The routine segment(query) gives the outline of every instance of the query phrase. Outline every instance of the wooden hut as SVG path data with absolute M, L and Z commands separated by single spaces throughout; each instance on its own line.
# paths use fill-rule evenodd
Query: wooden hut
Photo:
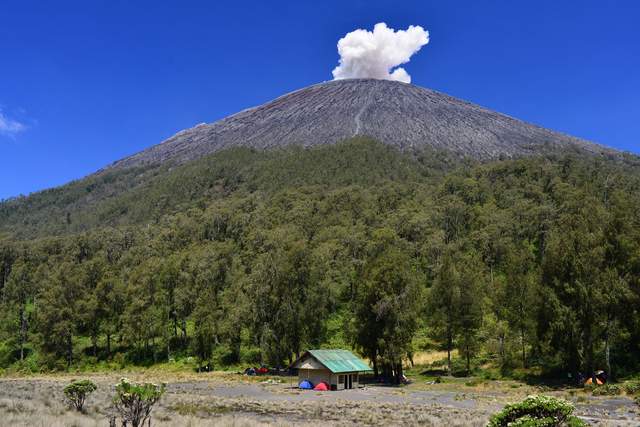
M 330 350 L 308 350 L 297 360 L 290 367 L 298 370 L 299 383 L 306 380 L 315 385 L 321 382 L 326 382 L 332 390 L 354 389 L 358 387 L 360 373 L 373 371 L 364 361 L 347 350 L 332 349 Z

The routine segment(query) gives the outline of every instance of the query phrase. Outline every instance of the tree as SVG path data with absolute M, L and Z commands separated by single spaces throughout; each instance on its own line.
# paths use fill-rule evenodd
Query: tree
M 312 299 L 313 292 L 311 288 L 308 250 L 305 242 L 299 238 L 298 229 L 277 229 L 269 234 L 263 244 L 263 252 L 258 255 L 253 266 L 248 288 L 249 296 L 252 300 L 253 328 L 257 332 L 264 360 L 276 366 L 281 366 L 285 359 L 292 363 L 292 355 L 300 356 L 303 344 L 309 339 L 308 333 L 315 323 L 323 321 L 317 315 L 317 310 L 322 309 L 321 301 Z
M 45 285 L 40 299 L 38 315 L 38 328 L 40 348 L 49 365 L 54 367 L 60 359 L 65 360 L 67 368 L 71 365 L 73 358 L 73 341 L 76 330 L 78 315 L 76 308 L 80 289 L 78 272 L 74 266 L 68 263 L 62 263 L 55 271 L 50 279 Z
M 397 246 L 395 233 L 388 229 L 376 230 L 373 237 L 375 246 L 371 257 L 364 266 L 361 281 L 358 286 L 355 314 L 356 343 L 366 355 L 381 362 L 384 374 L 398 384 L 402 381 L 403 373 L 402 360 L 412 352 L 411 343 L 418 325 L 418 317 L 421 307 L 421 291 L 420 282 L 417 278 L 416 270 L 411 261 Z
M 80 298 L 77 304 L 78 312 L 79 332 L 82 334 L 87 333 L 91 339 L 93 357 L 97 357 L 98 340 L 102 330 L 103 316 L 101 308 L 101 303 L 98 298 L 97 289 L 104 273 L 105 263 L 101 257 L 96 256 L 91 259 L 82 263 L 78 266 L 80 277 L 80 283 L 77 284 L 82 287 L 78 293 Z
M 96 390 L 97 386 L 91 380 L 79 380 L 65 386 L 63 391 L 66 399 L 70 405 L 78 412 L 84 412 L 84 404 L 87 396 Z
M 511 247 L 506 262 L 506 279 L 503 291 L 498 295 L 497 302 L 502 317 L 508 321 L 510 328 L 518 335 L 522 367 L 527 367 L 527 345 L 535 325 L 535 310 L 539 308 L 538 299 L 538 288 L 539 274 L 534 265 L 534 254 L 528 247 L 521 248 Z
M 9 324 L 16 325 L 17 339 L 19 351 L 21 361 L 24 360 L 25 352 L 25 347 L 28 337 L 28 305 L 33 296 L 34 286 L 32 272 L 33 267 L 22 259 L 18 259 L 13 265 L 5 285 L 3 294 L 5 306 L 6 314 L 10 316 L 15 316 Z
M 116 386 L 116 393 L 113 399 L 114 405 L 116 409 L 120 414 L 122 418 L 124 427 L 130 422 L 132 427 L 142 427 L 147 420 L 150 420 L 153 407 L 160 399 L 164 393 L 166 388 L 165 384 L 158 385 L 151 383 L 133 383 L 124 377 Z
M 625 286 L 612 271 L 607 269 L 605 228 L 608 218 L 606 213 L 597 201 L 579 193 L 575 194 L 569 193 L 565 199 L 560 216 L 555 224 L 548 242 L 543 267 L 543 278 L 555 320 L 546 331 L 553 349 L 569 356 L 565 360 L 565 365 L 576 374 L 581 365 L 590 375 L 594 376 L 597 347 L 604 344 L 601 338 L 611 332 L 612 323 L 616 317 L 616 308 L 618 304 L 609 291 L 613 284 L 621 298 L 625 293 L 620 288 Z M 600 307 L 603 301 L 607 302 L 608 307 Z
M 447 366 L 450 373 L 452 372 L 451 352 L 456 344 L 461 356 L 465 357 L 467 374 L 470 372 L 471 359 L 477 351 L 479 330 L 482 322 L 483 286 L 482 272 L 480 271 L 481 261 L 472 254 L 452 253 L 450 248 L 444 256 L 434 284 L 430 290 L 427 305 L 428 322 L 432 328 L 432 335 L 438 340 L 443 341 L 447 352 Z
M 125 309 L 125 291 L 123 282 L 112 273 L 108 271 L 98 283 L 94 292 L 95 296 L 97 315 L 101 320 L 101 325 L 102 331 L 106 338 L 106 353 L 108 358 L 111 358 L 112 348 L 112 338 L 117 331 L 121 329 L 122 321 L 121 317 Z
M 457 336 L 459 324 L 458 319 L 458 312 L 460 296 L 459 280 L 450 254 L 446 254 L 443 259 L 433 285 L 429 290 L 427 305 L 427 323 L 432 327 L 431 331 L 432 335 L 435 339 L 444 343 L 447 354 L 447 369 L 450 374 L 452 371 L 452 362 L 451 353 L 454 348 L 454 341 Z
M 479 348 L 478 334 L 482 323 L 483 305 L 483 279 L 480 272 L 475 267 L 478 263 L 471 260 L 471 263 L 465 263 L 461 266 L 460 283 L 460 295 L 458 311 L 459 332 L 458 347 L 460 355 L 465 358 L 467 376 L 471 371 L 471 360 L 476 354 Z
M 196 294 L 193 311 L 191 314 L 194 324 L 192 347 L 200 362 L 200 367 L 204 363 L 210 361 L 214 347 L 220 343 L 221 333 L 221 322 L 223 318 L 223 305 L 221 300 L 223 291 L 229 286 L 231 271 L 233 267 L 233 247 L 227 243 L 216 243 L 207 246 L 200 251 L 192 255 L 191 264 L 194 290 Z M 239 327 L 236 323 L 235 328 Z

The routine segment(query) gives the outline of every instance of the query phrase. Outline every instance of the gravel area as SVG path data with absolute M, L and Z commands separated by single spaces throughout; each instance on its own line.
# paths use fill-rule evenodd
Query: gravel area
M 378 426 L 382 425 L 461 426 L 484 426 L 490 416 L 508 402 L 518 400 L 522 397 L 509 391 L 471 392 L 368 386 L 355 390 L 332 392 L 303 391 L 293 387 L 290 382 L 281 383 L 249 381 L 242 377 L 232 379 L 211 377 L 202 380 L 188 379 L 153 379 L 168 382 L 167 392 L 154 412 L 153 426 L 227 426 L 300 425 L 359 425 Z M 108 426 L 108 417 L 112 410 L 110 398 L 118 376 L 90 376 L 99 389 L 88 398 L 86 414 L 78 414 L 68 409 L 62 402 L 62 387 L 71 380 L 71 376 L 34 378 L 0 379 L 0 426 L 20 425 L 29 426 Z M 576 413 L 592 425 L 607 426 L 640 426 L 640 414 L 632 400 L 625 397 L 589 397 L 563 396 L 573 400 L 577 408 Z

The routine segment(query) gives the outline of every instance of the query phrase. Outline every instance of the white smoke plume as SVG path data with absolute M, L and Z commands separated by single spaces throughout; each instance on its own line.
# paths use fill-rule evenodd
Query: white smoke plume
M 338 50 L 340 57 L 339 64 L 333 71 L 334 80 L 353 78 L 369 78 L 393 80 L 410 83 L 412 77 L 399 65 L 409 62 L 410 58 L 424 46 L 429 43 L 429 33 L 420 26 L 410 26 L 405 30 L 394 31 L 384 23 L 377 23 L 372 31 L 358 29 L 348 33 L 338 41 Z

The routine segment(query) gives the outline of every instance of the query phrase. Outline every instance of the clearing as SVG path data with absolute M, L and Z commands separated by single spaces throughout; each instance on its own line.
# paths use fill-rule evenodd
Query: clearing
M 402 387 L 370 385 L 354 390 L 331 392 L 302 391 L 295 388 L 295 378 L 253 377 L 217 372 L 207 374 L 140 372 L 124 375 L 134 381 L 167 382 L 167 392 L 154 411 L 153 426 L 234 426 L 299 425 L 366 425 L 479 426 L 484 426 L 490 416 L 505 404 L 519 400 L 530 394 L 543 393 L 562 397 L 573 402 L 577 406 L 576 414 L 592 424 L 602 426 L 636 426 L 640 424 L 640 414 L 631 399 L 622 396 L 606 397 L 595 397 L 578 390 L 547 390 L 511 381 L 476 381 L 448 379 L 443 384 L 430 384 L 422 380 Z M 122 375 L 108 374 L 64 374 L 0 379 L 0 426 L 108 426 L 113 386 Z M 98 390 L 87 399 L 86 414 L 79 414 L 68 409 L 62 402 L 62 389 L 70 380 L 90 377 L 98 386 Z

